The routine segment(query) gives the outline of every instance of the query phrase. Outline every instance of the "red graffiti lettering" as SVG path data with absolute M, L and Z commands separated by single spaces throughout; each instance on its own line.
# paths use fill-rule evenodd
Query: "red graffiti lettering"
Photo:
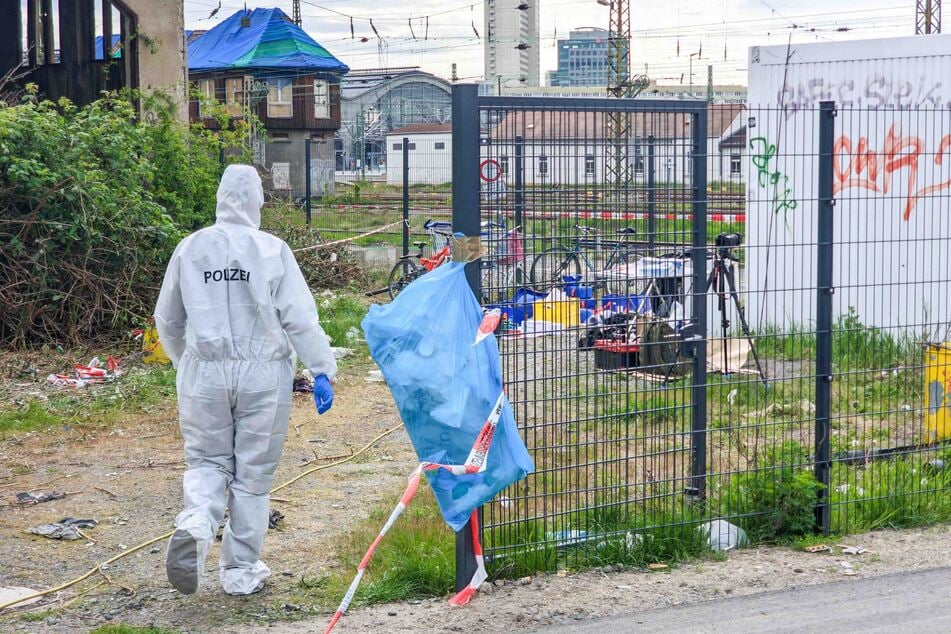
M 892 179 L 898 170 L 907 170 L 907 193 L 902 214 L 903 220 L 908 221 L 920 198 L 951 187 L 951 179 L 918 189 L 919 162 L 924 151 L 925 143 L 919 136 L 902 136 L 898 124 L 892 124 L 886 136 L 882 153 L 872 150 L 866 137 L 860 137 L 855 145 L 847 135 L 841 135 L 834 144 L 834 194 L 853 188 L 862 189 L 887 195 L 892 185 Z M 951 150 L 951 134 L 941 138 L 934 160 L 935 165 L 943 165 L 943 155 Z

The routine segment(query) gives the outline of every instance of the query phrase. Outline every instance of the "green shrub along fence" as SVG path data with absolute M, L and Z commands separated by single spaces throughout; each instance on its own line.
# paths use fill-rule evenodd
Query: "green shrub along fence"
M 123 336 L 131 324 L 139 324 L 151 313 L 167 260 L 181 236 L 214 220 L 215 194 L 222 169 L 222 148 L 230 148 L 229 161 L 247 158 L 239 151 L 248 133 L 243 122 L 231 124 L 222 110 L 223 132 L 212 132 L 200 126 L 186 127 L 176 120 L 175 104 L 159 95 L 113 94 L 80 109 L 67 102 L 41 101 L 30 91 L 21 102 L 0 105 L 0 346 L 45 343 L 84 343 Z M 143 118 L 135 101 L 148 116 Z

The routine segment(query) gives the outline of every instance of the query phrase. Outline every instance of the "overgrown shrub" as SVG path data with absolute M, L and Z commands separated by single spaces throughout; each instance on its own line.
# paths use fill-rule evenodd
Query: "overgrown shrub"
M 302 224 L 303 211 L 291 205 L 278 203 L 267 207 L 261 228 L 283 239 L 291 249 L 295 250 L 295 256 L 308 283 L 314 289 L 336 289 L 352 286 L 366 287 L 369 282 L 369 272 L 359 264 L 344 244 L 336 246 L 313 248 L 324 241 L 319 231 Z
M 736 517 L 738 522 L 745 530 L 752 541 L 774 541 L 807 534 L 812 531 L 815 525 L 814 509 L 819 485 L 811 469 L 806 466 L 810 460 L 806 450 L 796 442 L 786 442 L 778 446 L 767 449 L 758 464 L 750 465 L 749 471 L 733 475 L 725 489 L 721 493 L 721 507 L 725 516 Z
M 199 127 L 188 128 L 174 119 L 175 105 L 167 100 L 139 95 L 111 95 L 80 109 L 64 99 L 57 103 L 39 100 L 31 90 L 20 104 L 0 105 L 0 345 L 60 342 L 78 343 L 107 338 L 150 314 L 169 254 L 183 234 L 214 219 L 216 187 L 220 176 L 219 147 L 231 147 L 245 137 L 242 126 L 217 134 Z M 141 103 L 149 116 L 141 117 L 134 101 Z

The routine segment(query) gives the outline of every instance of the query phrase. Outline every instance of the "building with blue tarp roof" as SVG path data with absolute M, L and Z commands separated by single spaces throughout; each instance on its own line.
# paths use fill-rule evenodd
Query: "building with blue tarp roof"
M 305 193 L 308 173 L 305 157 L 309 143 L 311 192 L 315 195 L 333 191 L 334 134 L 340 128 L 340 81 L 349 69 L 277 7 L 238 11 L 205 33 L 189 36 L 188 51 L 189 78 L 196 85 L 198 96 L 190 102 L 190 117 L 213 128 L 218 122 L 202 116 L 201 101 L 213 99 L 222 102 L 233 116 L 239 117 L 254 113 L 263 124 L 255 143 L 255 161 L 261 168 L 266 187 L 274 193 L 297 197 Z

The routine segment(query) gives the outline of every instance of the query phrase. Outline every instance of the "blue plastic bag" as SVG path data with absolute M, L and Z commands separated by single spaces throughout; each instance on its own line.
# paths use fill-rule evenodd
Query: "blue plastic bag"
M 463 464 L 503 388 L 500 359 L 495 336 L 490 336 L 477 345 L 472 345 L 482 319 L 482 309 L 467 284 L 463 263 L 447 263 L 424 275 L 405 288 L 391 304 L 372 306 L 362 325 L 369 348 L 391 391 L 420 461 L 444 464 Z M 510 404 L 506 401 L 491 445 L 483 472 L 456 476 L 442 469 L 426 473 L 445 520 L 457 532 L 463 527 L 474 509 L 490 500 L 501 490 L 534 470 L 534 465 L 519 434 Z

